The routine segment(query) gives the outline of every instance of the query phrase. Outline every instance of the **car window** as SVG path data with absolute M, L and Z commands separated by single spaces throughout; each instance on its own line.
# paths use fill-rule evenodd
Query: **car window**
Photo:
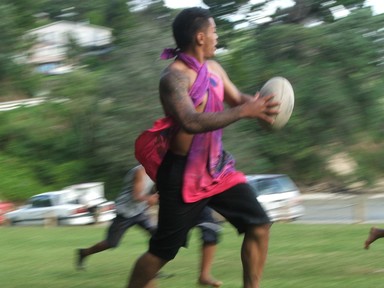
M 259 195 L 264 195 L 278 193 L 282 191 L 282 188 L 279 182 L 275 179 L 262 179 L 257 182 L 257 190 Z
M 69 201 L 65 202 L 68 204 L 80 204 L 80 203 L 79 199 L 74 199 Z
M 282 177 L 278 177 L 277 179 L 281 185 L 283 192 L 293 191 L 294 190 L 298 190 L 298 189 L 293 181 L 287 176 L 280 176 Z
M 259 195 L 267 195 L 297 190 L 297 188 L 292 180 L 287 176 L 279 176 L 281 177 L 267 178 L 263 179 L 253 180 L 249 182 L 254 189 L 258 196 Z
M 39 197 L 35 197 L 30 200 L 30 203 L 32 207 L 37 208 L 44 207 L 48 207 L 52 206 L 51 200 L 49 196 L 37 196 Z

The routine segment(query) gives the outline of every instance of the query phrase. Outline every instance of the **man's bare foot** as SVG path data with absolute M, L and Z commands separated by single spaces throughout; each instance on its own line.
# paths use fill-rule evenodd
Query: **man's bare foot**
M 199 284 L 204 286 L 219 287 L 223 284 L 223 282 L 215 279 L 210 278 L 206 279 L 204 279 L 200 278 L 198 282 Z
M 365 242 L 364 248 L 367 249 L 369 249 L 369 245 L 373 242 L 378 239 L 378 232 L 377 228 L 373 227 L 370 230 L 369 235 L 366 241 Z

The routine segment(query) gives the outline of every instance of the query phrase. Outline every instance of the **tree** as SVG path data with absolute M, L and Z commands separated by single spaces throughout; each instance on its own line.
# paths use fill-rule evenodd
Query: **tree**
M 354 135 L 361 132 L 367 135 L 378 135 L 377 123 L 383 123 L 377 112 L 381 99 L 377 91 L 383 88 L 383 72 L 378 64 L 377 44 L 366 33 L 371 30 L 378 31 L 377 21 L 366 9 L 361 9 L 347 17 L 331 24 L 308 28 L 295 24 L 274 25 L 258 31 L 255 37 L 249 37 L 254 31 L 237 33 L 237 39 L 231 40 L 227 53 L 221 56 L 222 61 L 232 76 L 235 83 L 239 83 L 242 89 L 251 93 L 259 89 L 263 83 L 273 76 L 280 75 L 287 77 L 294 86 L 296 101 L 294 112 L 287 126 L 277 133 L 268 133 L 259 129 L 255 123 L 249 121 L 238 124 L 237 129 L 243 131 L 246 136 L 255 138 L 245 150 L 243 145 L 241 153 L 236 146 L 234 150 L 250 165 L 257 163 L 256 169 L 260 171 L 284 171 L 309 182 L 327 175 L 326 169 L 327 151 L 324 147 L 332 147 L 333 151 L 355 145 L 357 140 Z
M 6 99 L 10 98 L 13 99 L 16 97 L 29 97 L 33 95 L 38 85 L 38 78 L 34 75 L 33 75 L 31 67 L 25 64 L 24 57 L 22 57 L 31 45 L 31 42 L 22 37 L 26 29 L 31 25 L 30 20 L 30 16 L 20 12 L 22 6 L 18 6 L 2 2 L 0 5 L 0 37 L 2 40 L 0 44 L 0 84 L 2 88 L 2 97 Z M 18 4 L 23 1 L 16 1 L 17 5 Z
M 130 12 L 128 8 L 127 1 L 123 0 L 112 0 L 108 1 L 104 11 L 105 19 L 105 26 L 113 28 L 114 34 L 118 41 L 118 43 L 122 33 L 127 29 L 133 25 L 133 19 Z
M 334 1 L 320 0 L 294 0 L 295 4 L 293 6 L 286 8 L 279 8 L 270 15 L 265 14 L 264 9 L 274 1 L 272 0 L 265 0 L 252 5 L 250 1 L 239 0 L 235 1 L 223 0 L 206 0 L 205 2 L 209 7 L 220 25 L 224 25 L 223 22 L 232 27 L 237 24 L 244 22 L 248 22 L 255 25 L 254 20 L 255 19 L 270 17 L 271 19 L 261 24 L 255 24 L 259 26 L 263 27 L 281 23 L 305 23 L 309 21 L 315 21 L 332 22 L 336 20 L 331 11 L 332 9 L 339 9 L 342 5 L 347 9 L 363 8 L 364 0 L 338 0 Z M 242 16 L 239 20 L 233 21 L 233 18 L 227 17 L 234 14 Z
M 279 9 L 273 17 L 274 19 L 270 24 L 278 22 L 289 23 L 304 23 L 310 20 L 316 19 L 316 21 L 329 22 L 333 22 L 335 18 L 332 13 L 332 9 L 342 9 L 339 7 L 344 6 L 346 9 L 351 8 L 361 8 L 365 1 L 363 0 L 338 0 L 334 1 L 314 0 L 296 0 L 294 6 L 284 9 Z

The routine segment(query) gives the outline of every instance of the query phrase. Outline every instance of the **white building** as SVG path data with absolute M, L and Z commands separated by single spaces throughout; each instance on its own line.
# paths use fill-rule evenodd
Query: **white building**
M 64 45 L 68 43 L 68 37 L 69 35 L 75 39 L 80 46 L 87 47 L 95 47 L 109 45 L 112 41 L 112 29 L 105 27 L 94 25 L 82 23 L 78 23 L 66 21 L 59 21 L 31 30 L 28 34 L 36 37 L 37 41 L 40 42 L 58 45 Z
M 111 44 L 113 40 L 112 29 L 105 27 L 83 23 L 78 23 L 66 21 L 58 21 L 29 31 L 27 35 L 35 38 L 37 43 L 30 52 L 28 62 L 36 65 L 38 71 L 49 74 L 58 74 L 67 72 L 71 69 L 65 65 L 67 46 L 71 38 L 75 40 L 77 44 L 83 47 L 95 49 L 96 47 L 101 49 Z

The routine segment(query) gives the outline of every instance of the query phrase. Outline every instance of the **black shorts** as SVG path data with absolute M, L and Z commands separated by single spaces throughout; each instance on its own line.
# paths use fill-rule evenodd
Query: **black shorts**
M 128 218 L 118 214 L 113 220 L 107 231 L 106 240 L 110 247 L 117 247 L 120 241 L 126 230 L 135 225 L 139 226 L 145 230 L 151 235 L 155 234 L 156 229 L 156 225 L 153 224 L 150 217 L 147 213 L 143 212 L 135 216 Z
M 213 216 L 213 213 L 212 209 L 207 206 L 206 206 L 203 210 L 198 219 L 196 226 L 197 227 L 201 230 L 201 241 L 205 244 L 217 244 L 219 241 L 219 236 L 221 229 L 221 225 L 219 221 Z M 185 246 L 187 245 L 182 245 Z
M 159 168 L 157 175 L 157 186 L 159 193 L 159 203 L 158 228 L 156 232 L 152 237 L 150 241 L 149 252 L 165 260 L 170 260 L 174 258 L 179 250 L 186 242 L 189 230 L 196 225 L 203 210 L 207 206 L 211 207 L 224 217 L 237 229 L 239 233 L 244 233 L 251 225 L 263 225 L 271 222 L 264 210 L 258 202 L 252 189 L 246 182 L 235 186 L 221 193 L 194 203 L 184 203 L 182 196 L 182 189 L 183 175 L 186 162 L 186 157 L 173 154 L 174 153 L 168 152 Z

